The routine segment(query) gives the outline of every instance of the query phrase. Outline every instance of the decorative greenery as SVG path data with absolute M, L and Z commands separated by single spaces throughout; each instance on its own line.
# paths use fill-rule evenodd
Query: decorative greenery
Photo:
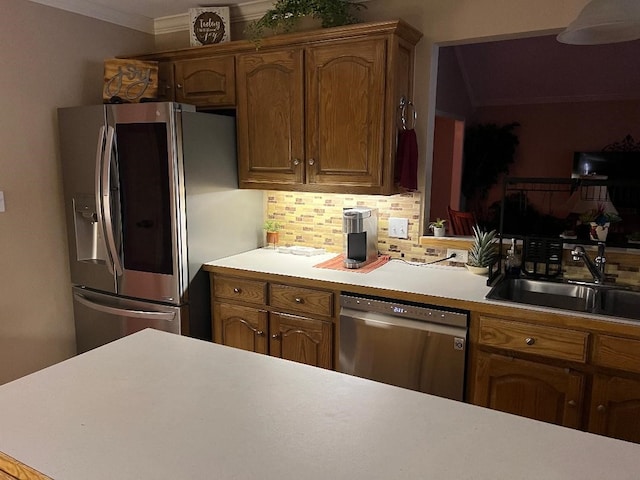
M 462 192 L 469 202 L 486 198 L 489 189 L 496 184 L 500 175 L 509 172 L 509 165 L 513 163 L 516 147 L 519 143 L 518 137 L 512 132 L 520 124 L 516 122 L 501 126 L 492 123 L 469 126 L 465 131 L 464 150 L 464 164 L 461 187 Z
M 494 240 L 495 240 L 497 234 L 496 230 L 485 231 L 477 224 L 473 227 L 474 243 L 469 251 L 468 262 L 469 266 L 482 267 L 487 267 L 492 265 L 496 262 L 498 255 L 498 247 Z
M 282 228 L 282 224 L 274 220 L 269 219 L 265 220 L 265 221 L 263 225 L 263 229 L 268 232 L 277 232 Z
M 445 225 L 444 225 L 447 220 L 445 219 L 443 219 L 437 218 L 437 220 L 429 223 L 429 226 L 428 224 L 429 229 L 433 230 L 436 228 L 444 228 Z
M 592 209 L 581 214 L 579 218 L 582 223 L 590 223 L 592 222 L 598 225 L 602 226 L 608 223 L 615 223 L 621 221 L 621 217 L 613 212 L 605 212 L 605 204 L 598 204 L 598 206 L 596 209 Z
M 353 12 L 367 7 L 362 3 L 346 0 L 276 0 L 272 8 L 266 11 L 262 17 L 249 23 L 244 31 L 248 38 L 258 44 L 267 30 L 275 34 L 290 32 L 302 17 L 309 16 L 322 20 L 322 28 L 340 26 L 359 22 Z

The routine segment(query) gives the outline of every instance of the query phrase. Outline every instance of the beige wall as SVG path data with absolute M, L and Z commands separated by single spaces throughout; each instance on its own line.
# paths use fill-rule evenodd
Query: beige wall
M 60 169 L 57 151 L 56 108 L 60 106 L 100 103 L 104 58 L 120 54 L 150 50 L 153 40 L 152 36 L 23 0 L 2 0 L 2 14 L 0 18 L 0 89 L 3 98 L 0 112 L 0 188 L 5 194 L 6 210 L 0 217 L 0 384 L 67 358 L 75 353 L 75 345 L 62 199 Z

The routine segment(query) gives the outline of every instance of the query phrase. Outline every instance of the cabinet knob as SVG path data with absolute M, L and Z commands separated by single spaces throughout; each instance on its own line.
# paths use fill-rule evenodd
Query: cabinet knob
M 569 399 L 568 404 L 571 407 L 575 407 L 577 404 L 578 403 L 574 400 L 570 400 Z
M 528 345 L 533 345 L 535 342 L 535 338 L 531 337 L 527 337 L 526 339 L 525 337 L 525 343 Z
M 294 166 L 298 166 L 300 164 L 300 160 L 296 158 L 294 159 L 293 160 L 293 164 Z
M 260 330 L 257 330 L 256 333 L 257 336 L 264 336 L 264 331 Z
M 308 163 L 311 167 L 312 166 L 315 164 L 315 160 L 313 159 L 309 159 Z
M 167 91 L 172 89 L 172 86 L 170 84 L 166 84 L 165 87 L 165 88 Z
M 596 407 L 597 412 L 602 413 L 606 412 L 606 406 L 602 404 L 601 404 Z
M 301 304 L 305 302 L 304 301 L 302 298 L 298 297 L 297 298 L 296 296 L 295 301 L 297 304 Z
M 279 340 L 280 339 L 280 335 L 279 333 L 276 333 L 272 334 L 271 338 L 275 340 Z
M 239 294 L 241 293 L 241 289 L 237 287 L 236 286 L 233 290 L 233 291 L 235 294 Z
M 182 84 L 179 83 L 175 86 L 179 89 L 182 89 L 183 85 L 182 87 Z

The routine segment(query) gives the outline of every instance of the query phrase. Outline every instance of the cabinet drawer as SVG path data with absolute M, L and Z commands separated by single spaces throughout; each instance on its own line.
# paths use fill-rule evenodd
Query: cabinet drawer
M 214 276 L 214 293 L 217 298 L 230 299 L 258 305 L 265 305 L 266 294 L 267 286 L 266 282 L 229 277 Z
M 333 293 L 331 292 L 289 286 L 276 284 L 272 284 L 270 291 L 270 305 L 275 308 L 289 312 L 320 315 L 322 316 L 331 317 L 333 313 Z
M 480 317 L 480 323 L 479 344 L 509 350 L 582 363 L 586 363 L 588 333 L 568 329 L 543 326 L 486 317 Z
M 593 359 L 594 364 L 600 366 L 607 367 L 640 373 L 640 340 L 635 339 L 623 338 L 606 335 L 596 335 Z

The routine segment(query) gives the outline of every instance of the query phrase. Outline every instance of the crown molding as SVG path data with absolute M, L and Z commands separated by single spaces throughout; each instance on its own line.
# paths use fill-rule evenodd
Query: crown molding
M 230 11 L 231 23 L 236 23 L 254 20 L 260 18 L 273 4 L 273 0 L 257 0 L 230 6 Z M 190 20 L 188 12 L 187 13 L 171 16 L 156 18 L 154 22 L 153 34 L 157 35 L 189 30 L 190 26 L 189 24 Z
M 154 34 L 154 19 L 140 15 L 128 13 L 124 13 L 108 7 L 84 0 L 30 0 L 36 3 L 82 15 L 147 33 Z

